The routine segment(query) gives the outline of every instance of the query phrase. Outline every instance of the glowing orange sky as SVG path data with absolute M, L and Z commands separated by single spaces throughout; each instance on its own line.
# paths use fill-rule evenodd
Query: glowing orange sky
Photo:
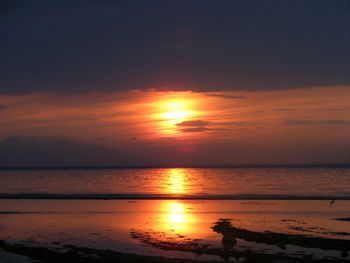
M 125 92 L 93 94 L 65 94 L 41 93 L 26 95 L 4 95 L 0 97 L 0 104 L 6 107 L 0 111 L 1 121 L 0 139 L 16 134 L 34 136 L 66 136 L 96 144 L 121 147 L 126 150 L 142 151 L 138 147 L 178 146 L 182 153 L 196 151 L 195 146 L 209 143 L 213 145 L 222 143 L 233 146 L 239 143 L 273 143 L 314 142 L 319 144 L 323 141 L 340 143 L 348 141 L 350 131 L 350 95 L 347 87 L 330 87 L 299 89 L 280 91 L 248 92 L 180 92 L 140 91 L 136 90 Z

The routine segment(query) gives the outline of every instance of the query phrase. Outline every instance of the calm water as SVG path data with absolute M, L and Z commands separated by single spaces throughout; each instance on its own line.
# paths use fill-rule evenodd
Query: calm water
M 0 200 L 0 240 L 28 245 L 34 244 L 62 250 L 62 245 L 73 245 L 103 249 L 109 249 L 122 252 L 180 258 L 220 260 L 221 253 L 214 254 L 204 251 L 200 255 L 193 249 L 186 250 L 189 242 L 195 242 L 199 246 L 207 245 L 209 250 L 214 249 L 221 251 L 225 244 L 222 233 L 215 232 L 212 227 L 223 219 L 229 219 L 233 227 L 261 233 L 271 232 L 298 235 L 305 238 L 312 237 L 330 238 L 336 240 L 349 243 L 350 237 L 349 221 L 340 221 L 335 219 L 349 216 L 349 200 L 341 200 L 330 206 L 327 200 L 310 201 L 280 200 L 247 201 L 237 200 L 190 200 L 139 200 L 135 201 L 121 200 Z M 319 249 L 317 245 L 307 246 L 286 243 L 286 247 L 278 247 L 277 244 L 262 240 L 254 240 L 245 236 L 234 238 L 237 242 L 230 253 L 246 253 L 282 254 L 293 257 L 293 261 L 282 262 L 298 262 L 295 258 L 307 256 L 314 258 L 327 258 L 337 262 L 341 259 L 350 261 L 350 256 L 345 257 L 341 256 L 342 249 L 338 247 L 334 249 Z
M 350 260 L 347 247 L 350 241 L 350 200 L 338 200 L 334 202 L 327 200 L 185 200 L 177 197 L 167 200 L 100 200 L 4 199 L 0 199 L 0 239 L 7 242 L 29 246 L 43 246 L 65 252 L 65 245 L 72 245 L 145 255 L 206 260 L 223 260 L 249 257 L 249 255 L 282 255 L 289 260 L 282 262 L 298 262 L 298 258 L 328 259 L 332 262 L 344 262 Z M 350 168 L 277 168 L 199 169 L 175 168 L 173 169 L 121 169 L 41 170 L 0 170 L 0 194 L 69 194 L 120 194 L 143 194 L 146 198 L 154 194 L 175 195 L 196 195 L 211 198 L 215 195 L 260 195 L 268 199 L 270 195 L 293 196 L 334 196 L 350 198 Z M 295 235 L 299 238 L 281 244 L 271 242 L 270 237 L 271 233 L 288 236 Z M 327 247 L 319 247 L 318 243 L 310 242 L 309 238 L 321 238 L 327 241 Z M 344 245 L 340 247 L 333 245 L 334 241 Z M 196 252 L 198 247 L 204 248 L 200 253 Z M 237 228 L 239 232 L 231 232 Z
M 203 169 L 191 168 L 133 169 L 83 169 L 61 170 L 57 169 L 37 170 L 0 170 L 0 193 L 24 193 L 57 194 L 143 194 L 147 196 L 151 194 L 180 195 L 259 195 L 318 196 L 331 196 L 350 197 L 350 168 L 340 168 L 226 168 L 207 168 Z

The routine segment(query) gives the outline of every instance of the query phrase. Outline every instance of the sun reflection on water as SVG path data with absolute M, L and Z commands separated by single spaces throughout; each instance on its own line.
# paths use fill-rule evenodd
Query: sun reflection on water
M 163 214 L 162 219 L 159 223 L 161 224 L 158 226 L 167 232 L 172 231 L 184 233 L 188 233 L 193 231 L 193 225 L 196 221 L 196 218 L 194 214 L 187 211 L 190 204 L 185 203 L 177 200 L 168 200 L 163 203 L 162 212 Z
M 169 212 L 168 221 L 172 223 L 185 223 L 186 221 L 184 204 L 179 202 L 173 201 L 169 203 L 168 202 L 168 206 Z
M 187 210 L 190 209 L 190 203 L 185 202 L 177 200 L 165 200 L 161 202 L 160 210 L 162 219 L 159 223 L 159 227 L 165 231 L 169 231 L 170 229 L 182 232 L 187 232 L 191 230 L 191 226 L 195 220 L 195 216 Z M 172 169 L 167 169 L 162 179 L 163 191 L 166 194 L 174 195 L 175 196 L 179 196 L 187 194 L 191 194 L 190 190 L 187 186 L 188 182 L 188 170 L 184 168 L 170 168 Z
M 166 193 L 173 194 L 186 194 L 187 192 L 186 185 L 186 173 L 185 169 L 179 168 L 174 168 L 172 169 L 168 169 L 166 172 L 166 176 L 165 180 L 166 190 L 165 188 Z

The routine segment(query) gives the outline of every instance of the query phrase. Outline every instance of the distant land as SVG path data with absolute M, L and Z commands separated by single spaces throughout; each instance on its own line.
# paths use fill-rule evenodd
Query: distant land
M 202 160 L 191 160 L 187 162 L 185 156 L 178 160 L 160 160 L 151 156 L 139 155 L 103 146 L 89 144 L 65 137 L 42 137 L 20 136 L 11 136 L 0 142 L 0 169 L 100 169 L 131 168 L 239 168 L 278 167 L 350 167 L 350 163 L 346 162 L 309 162 L 305 160 L 303 163 L 291 160 L 289 163 L 271 163 L 257 162 L 252 159 L 251 163 L 239 163 L 235 156 L 232 157 L 232 163 L 225 162 L 221 163 L 214 161 L 210 163 Z

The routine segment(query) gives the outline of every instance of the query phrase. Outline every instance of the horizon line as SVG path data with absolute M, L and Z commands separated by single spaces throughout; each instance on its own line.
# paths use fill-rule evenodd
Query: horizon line
M 337 167 L 350 167 L 350 163 L 334 163 L 332 164 L 255 164 L 247 165 L 249 164 L 231 165 L 140 165 L 130 166 L 126 165 L 98 166 L 99 165 L 93 166 L 17 166 L 7 166 L 1 167 L 0 165 L 0 170 L 13 170 L 36 169 L 40 170 L 41 169 L 155 169 L 166 168 L 170 169 L 181 168 L 218 168 L 216 169 L 225 168 L 315 168 L 320 167 L 318 168 Z
M 324 195 L 291 195 L 269 194 L 247 194 L 225 195 L 208 195 L 186 194 L 112 194 L 114 193 L 106 194 L 85 194 L 81 193 L 73 194 L 59 194 L 55 193 L 51 194 L 47 193 L 0 193 L 0 199 L 39 199 L 46 200 L 44 199 L 53 200 L 350 200 L 350 196 Z

